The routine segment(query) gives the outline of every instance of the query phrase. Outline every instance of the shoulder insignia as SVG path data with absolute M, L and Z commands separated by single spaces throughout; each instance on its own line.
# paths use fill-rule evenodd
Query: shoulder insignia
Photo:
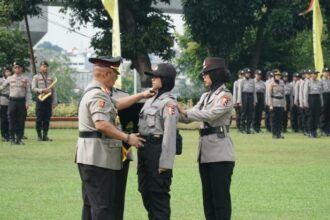
M 176 105 L 172 103 L 169 103 L 166 105 L 167 109 L 169 115 L 176 115 L 175 108 L 176 110 Z
M 229 105 L 228 104 L 231 100 L 230 96 L 225 95 L 221 97 L 220 100 L 221 105 L 225 106 Z
M 98 105 L 100 108 L 104 108 L 105 104 L 105 101 L 104 100 L 100 100 L 98 101 Z

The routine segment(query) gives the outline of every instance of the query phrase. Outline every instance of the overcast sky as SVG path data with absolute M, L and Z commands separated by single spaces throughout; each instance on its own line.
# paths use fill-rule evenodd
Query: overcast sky
M 79 30 L 75 30 L 81 34 L 72 32 L 68 30 L 70 28 L 69 21 L 69 15 L 65 14 L 59 13 L 60 7 L 48 7 L 48 31 L 44 37 L 39 41 L 37 45 L 43 42 L 48 41 L 61 47 L 69 51 L 75 48 L 82 49 L 84 50 L 90 47 L 90 40 L 92 36 L 97 32 L 90 24 L 87 28 L 83 27 Z M 175 26 L 175 30 L 180 34 L 184 33 L 183 32 L 183 22 L 182 15 L 170 14 L 171 17 Z

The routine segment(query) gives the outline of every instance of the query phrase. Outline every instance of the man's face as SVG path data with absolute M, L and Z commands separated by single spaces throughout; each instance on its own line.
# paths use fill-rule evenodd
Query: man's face
M 317 73 L 313 73 L 312 75 L 311 73 L 311 78 L 314 80 L 316 80 L 318 76 L 318 74 Z
M 275 79 L 278 80 L 282 79 L 281 78 L 281 75 L 275 75 Z
M 324 79 L 328 79 L 330 74 L 328 71 L 324 71 L 326 72 L 323 72 L 323 75 Z
M 105 74 L 104 79 L 105 83 L 107 86 L 107 87 L 111 89 L 115 83 L 118 77 L 118 73 L 114 70 L 110 68 L 108 68 L 108 70 Z
M 260 74 L 256 74 L 255 76 L 256 80 L 259 80 L 257 81 L 261 80 L 261 75 Z
M 21 74 L 23 72 L 23 68 L 21 66 L 17 65 L 15 65 L 14 68 L 15 73 L 17 74 Z
M 284 76 L 283 79 L 286 83 L 288 81 L 288 77 L 286 76 Z
M 44 74 L 46 74 L 48 71 L 48 66 L 46 65 L 41 65 L 40 68 L 40 72 Z

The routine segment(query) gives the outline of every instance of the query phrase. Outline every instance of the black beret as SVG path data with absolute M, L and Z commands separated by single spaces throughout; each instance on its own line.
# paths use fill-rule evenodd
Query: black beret
M 166 63 L 161 63 L 156 66 L 156 68 L 152 71 L 147 71 L 143 72 L 147 75 L 152 76 L 166 77 L 171 78 L 175 78 L 177 73 L 173 65 Z
M 286 71 L 282 72 L 282 74 L 284 77 L 288 77 L 289 76 L 288 72 L 284 72 Z
M 15 60 L 13 64 L 13 66 L 18 65 L 16 66 L 24 67 L 23 62 L 19 60 Z
M 40 67 L 42 65 L 49 66 L 48 62 L 47 61 L 43 61 L 40 63 Z
M 208 72 L 212 70 L 223 68 L 226 68 L 225 61 L 225 59 L 224 58 L 214 57 L 207 57 L 206 59 L 205 57 L 203 64 L 203 68 L 201 72 L 201 74 Z
M 251 69 L 249 68 L 244 68 L 243 71 L 245 73 L 251 73 Z
M 262 71 L 258 69 L 257 69 L 253 72 L 255 73 L 253 74 L 262 75 Z

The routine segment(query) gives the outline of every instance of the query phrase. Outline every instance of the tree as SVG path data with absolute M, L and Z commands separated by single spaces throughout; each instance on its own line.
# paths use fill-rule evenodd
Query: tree
M 28 65 L 28 61 L 25 60 L 28 56 L 27 41 L 26 39 L 20 31 L 8 29 L 7 27 L 0 27 L 0 66 L 5 66 L 12 65 L 15 59 L 24 60 L 24 63 L 26 67 Z
M 132 61 L 131 68 L 135 68 L 141 76 L 141 81 L 143 88 L 149 83 L 145 80 L 148 78 L 144 75 L 144 71 L 151 68 L 151 64 L 148 54 L 155 54 L 159 56 L 164 60 L 168 60 L 172 58 L 174 54 L 171 48 L 173 44 L 174 37 L 169 29 L 173 28 L 170 24 L 170 18 L 162 13 L 161 11 L 152 7 L 152 3 L 161 2 L 169 3 L 169 0 L 119 0 L 119 7 L 122 53 L 123 57 Z M 91 22 L 95 28 L 102 29 L 92 39 L 92 45 L 96 50 L 98 54 L 107 55 L 111 54 L 111 37 L 112 20 L 106 12 L 102 5 L 101 1 L 85 0 L 69 0 L 64 2 L 65 6 L 63 11 L 72 10 L 71 14 L 72 18 L 71 22 L 72 26 L 79 25 L 83 25 Z
M 241 68 L 248 66 L 255 70 L 258 67 L 264 70 L 268 70 L 272 68 L 279 68 L 289 71 L 297 71 L 297 68 L 303 66 L 312 66 L 312 59 L 307 63 L 303 64 L 303 60 L 309 60 L 310 55 L 313 53 L 308 46 L 308 42 L 310 38 L 308 34 L 312 28 L 311 16 L 300 17 L 298 14 L 306 9 L 308 2 L 301 0 L 285 0 L 281 1 L 273 0 L 234 1 L 198 0 L 191 1 L 186 0 L 183 2 L 185 18 L 189 28 L 191 29 L 192 40 L 196 42 L 206 49 L 208 56 L 221 56 L 226 58 L 229 68 L 235 72 Z M 329 0 L 319 0 L 323 11 L 324 23 L 329 26 Z M 329 38 L 326 29 L 326 35 L 323 42 L 325 58 L 327 55 Z M 297 56 L 298 45 L 304 45 L 303 50 L 299 55 L 303 53 L 302 59 L 293 59 L 292 56 Z M 196 64 L 201 61 L 196 60 Z

